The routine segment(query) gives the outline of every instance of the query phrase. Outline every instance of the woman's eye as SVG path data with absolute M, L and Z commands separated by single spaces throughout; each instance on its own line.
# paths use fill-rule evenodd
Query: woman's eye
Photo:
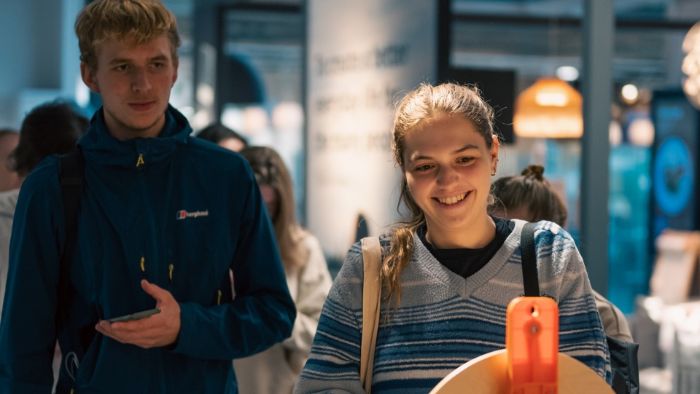
M 415 167 L 415 171 L 420 172 L 424 172 L 429 170 L 432 169 L 433 166 L 429 164 L 423 164 L 425 165 L 420 165 Z
M 463 164 L 468 164 L 472 163 L 475 159 L 474 157 L 461 157 L 458 159 L 458 163 Z

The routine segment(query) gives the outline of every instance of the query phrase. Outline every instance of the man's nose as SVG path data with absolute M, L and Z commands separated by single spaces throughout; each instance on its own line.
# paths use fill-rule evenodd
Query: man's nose
M 151 87 L 150 81 L 148 75 L 146 71 L 142 69 L 138 69 L 133 71 L 131 77 L 131 85 L 132 91 L 137 92 L 141 92 L 148 91 Z

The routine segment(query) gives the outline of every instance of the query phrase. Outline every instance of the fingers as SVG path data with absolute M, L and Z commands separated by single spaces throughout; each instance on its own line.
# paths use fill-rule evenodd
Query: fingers
M 144 279 L 142 279 L 140 283 L 143 290 L 157 301 L 160 302 L 164 302 L 172 298 L 171 294 L 166 290 L 163 289 L 156 285 L 151 283 Z
M 94 327 L 98 332 L 121 343 L 132 344 L 144 348 L 148 348 L 167 345 L 160 327 L 152 324 L 145 324 L 141 321 L 110 323 L 106 321 L 101 321 Z
M 141 332 L 133 331 L 125 331 L 122 329 L 114 329 L 111 324 L 107 322 L 102 322 L 96 325 L 96 330 L 105 336 L 124 344 L 131 344 L 146 349 L 159 346 L 163 346 L 166 344 L 162 342 L 162 338 L 159 334 L 159 330 L 152 329 Z

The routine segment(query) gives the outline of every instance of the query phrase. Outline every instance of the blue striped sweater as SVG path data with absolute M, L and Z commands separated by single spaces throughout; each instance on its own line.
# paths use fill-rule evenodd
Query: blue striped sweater
M 382 303 L 373 374 L 373 393 L 427 393 L 448 373 L 473 358 L 505 347 L 505 318 L 507 303 L 523 293 L 520 248 L 520 232 L 524 222 L 516 220 L 515 229 L 485 267 L 466 279 L 452 272 L 435 259 L 421 242 L 418 236 L 414 234 L 414 256 L 401 274 L 401 305 Z M 580 360 L 609 382 L 611 378 L 610 362 L 605 337 L 582 259 L 570 235 L 554 223 L 543 221 L 537 224 L 535 240 L 541 292 L 556 299 L 559 305 L 560 351 Z M 325 303 L 309 358 L 294 393 L 344 392 L 363 393 L 359 375 L 362 310 L 362 286 L 363 276 L 361 247 L 358 242 L 351 248 Z M 382 238 L 383 253 L 388 251 L 388 239 Z

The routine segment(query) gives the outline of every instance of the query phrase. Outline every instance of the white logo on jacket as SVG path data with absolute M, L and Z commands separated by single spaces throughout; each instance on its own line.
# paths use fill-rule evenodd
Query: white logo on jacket
M 202 211 L 195 211 L 189 212 L 186 210 L 179 210 L 176 214 L 176 220 L 195 219 L 201 217 L 205 217 L 209 216 L 209 214 L 208 210 Z

